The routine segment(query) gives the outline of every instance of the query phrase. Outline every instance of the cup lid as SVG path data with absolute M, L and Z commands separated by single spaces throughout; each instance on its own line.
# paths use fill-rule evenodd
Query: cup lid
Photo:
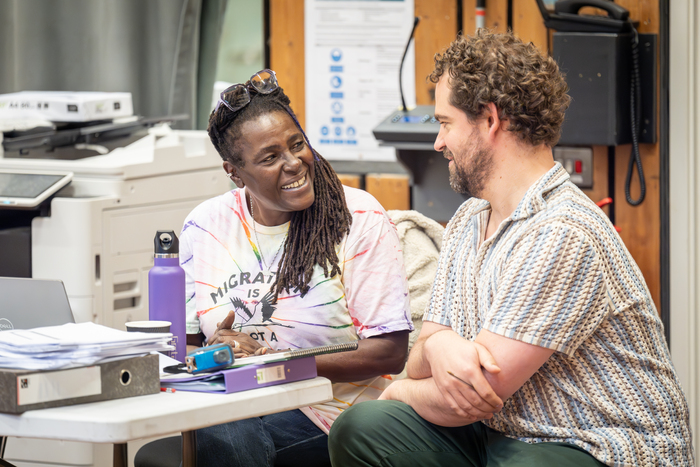
M 145 320 L 147 321 L 134 321 L 125 323 L 126 327 L 139 328 L 150 328 L 163 327 L 167 327 L 172 325 L 172 323 L 168 321 L 164 321 L 156 320 L 151 321 Z

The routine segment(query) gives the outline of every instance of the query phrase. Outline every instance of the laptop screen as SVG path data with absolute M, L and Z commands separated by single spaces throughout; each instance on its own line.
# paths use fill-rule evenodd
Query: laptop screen
M 58 325 L 75 322 L 63 283 L 59 280 L 30 279 L 24 278 L 0 277 L 0 331 L 14 329 L 29 329 L 38 327 Z

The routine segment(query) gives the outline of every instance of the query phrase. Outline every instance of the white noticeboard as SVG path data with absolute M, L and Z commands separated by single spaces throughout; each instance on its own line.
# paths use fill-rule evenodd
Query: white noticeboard
M 305 59 L 306 131 L 313 147 L 328 159 L 387 161 L 396 160 L 394 149 L 379 146 L 371 130 L 401 106 L 399 87 L 399 65 L 414 23 L 414 0 L 368 0 L 356 1 L 334 0 L 305 0 Z M 415 107 L 415 56 L 412 42 L 403 65 L 403 90 L 407 107 Z

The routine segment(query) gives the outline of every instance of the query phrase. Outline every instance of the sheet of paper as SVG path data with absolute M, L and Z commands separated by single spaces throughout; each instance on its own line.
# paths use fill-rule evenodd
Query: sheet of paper
M 306 130 L 312 146 L 327 159 L 395 161 L 395 149 L 379 146 L 372 133 L 373 128 L 402 105 L 399 90 L 399 65 L 414 23 L 414 0 L 372 0 L 356 1 L 334 0 L 305 0 L 305 42 Z M 403 87 L 406 103 L 409 108 L 415 106 L 415 58 L 412 42 L 403 67 Z
M 172 333 L 159 333 L 127 332 L 89 322 L 84 323 L 69 323 L 58 326 L 50 326 L 24 330 L 13 330 L 0 332 L 0 345 L 20 348 L 43 349 L 58 349 L 66 347 L 72 348 L 78 346 L 98 346 L 102 348 L 112 345 L 121 346 L 126 343 L 137 344 L 141 342 L 151 342 L 164 338 L 172 338 Z

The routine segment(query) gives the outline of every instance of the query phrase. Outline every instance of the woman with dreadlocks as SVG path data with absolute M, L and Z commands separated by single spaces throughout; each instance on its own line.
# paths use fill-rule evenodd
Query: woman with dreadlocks
M 223 161 L 224 170 L 238 188 L 201 204 L 187 217 L 180 239 L 180 258 L 187 277 L 188 334 L 202 334 L 208 344 L 227 342 L 233 345 L 238 358 L 256 354 L 359 340 L 357 351 L 316 356 L 318 373 L 334 382 L 334 402 L 204 429 L 197 432 L 199 465 L 265 466 L 270 465 L 329 465 L 326 436 L 331 424 L 344 408 L 364 400 L 377 398 L 390 379 L 381 376 L 399 373 L 403 369 L 411 323 L 405 274 L 398 236 L 382 206 L 367 192 L 342 186 L 328 162 L 312 149 L 290 106 L 289 100 L 277 83 L 274 71 L 262 70 L 245 83 L 225 89 L 210 119 L 208 133 Z

